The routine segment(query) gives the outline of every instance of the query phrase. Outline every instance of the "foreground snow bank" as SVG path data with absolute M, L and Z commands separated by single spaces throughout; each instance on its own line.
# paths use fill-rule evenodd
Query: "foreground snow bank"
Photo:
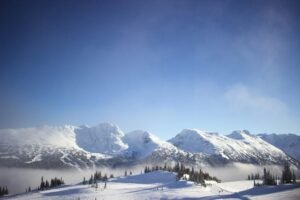
M 45 191 L 27 193 L 4 198 L 5 199 L 30 200 L 32 199 L 53 200 L 62 199 L 71 200 L 78 199 L 82 200 L 95 199 L 119 200 L 146 199 L 221 199 L 225 198 L 234 199 L 300 199 L 300 185 L 287 185 L 268 187 L 259 187 L 253 188 L 253 181 L 241 181 L 218 183 L 210 181 L 207 187 L 205 187 L 186 181 L 176 181 L 176 174 L 170 172 L 156 171 L 150 173 L 124 177 L 115 178 L 107 182 L 107 186 L 105 190 L 104 187 L 105 183 L 99 181 L 97 189 L 90 187 L 87 185 L 71 185 Z

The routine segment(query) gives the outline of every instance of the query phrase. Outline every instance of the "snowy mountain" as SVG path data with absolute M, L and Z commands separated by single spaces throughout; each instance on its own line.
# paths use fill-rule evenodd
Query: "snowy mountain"
M 106 123 L 102 123 L 94 127 L 82 126 L 78 127 L 72 126 L 53 127 L 47 126 L 43 126 L 35 128 L 11 129 L 6 129 L 0 130 L 0 134 L 3 136 L 4 140 L 0 141 L 0 166 L 15 167 L 48 168 L 90 168 L 95 166 L 104 165 L 116 166 L 121 165 L 136 164 L 146 162 L 160 163 L 166 160 L 172 162 L 183 161 L 187 153 L 180 150 L 168 142 L 162 141 L 151 133 L 144 131 L 134 131 L 125 135 L 116 125 Z
M 81 128 L 70 126 L 53 127 L 49 126 L 39 126 L 41 127 L 16 129 L 4 129 L 0 130 L 0 134 L 3 139 L 0 142 L 0 162 L 1 166 L 16 167 L 46 168 L 89 168 L 95 165 L 99 165 L 104 158 L 110 158 L 105 154 L 87 152 L 77 144 L 85 144 L 76 138 L 76 130 L 81 130 Z
M 287 160 L 291 160 L 283 151 L 264 141 L 258 137 L 252 135 L 247 131 L 233 131 L 230 135 L 226 136 L 215 133 L 204 132 L 196 129 L 184 129 L 184 130 L 168 141 L 184 151 L 188 151 L 194 153 L 205 153 L 205 154 L 218 157 L 222 159 L 238 162 L 260 164 L 272 164 L 281 163 Z
M 127 144 L 129 148 L 127 150 L 129 155 L 130 154 L 136 158 L 144 158 L 151 155 L 154 151 L 164 151 L 168 153 L 175 152 L 181 152 L 176 147 L 169 143 L 161 140 L 153 134 L 146 131 L 138 130 L 137 130 L 126 134 L 123 139 L 123 141 Z M 181 153 L 183 153 L 182 150 Z
M 299 135 L 291 134 L 292 133 L 286 134 L 276 134 L 272 133 L 274 134 L 259 134 L 258 136 L 265 141 L 281 149 L 286 153 L 291 156 L 297 159 L 298 160 L 300 160 L 300 137 Z
M 136 130 L 129 133 L 125 134 L 123 140 L 129 147 L 126 152 L 125 156 L 132 159 L 137 164 L 143 164 L 148 163 L 146 164 L 162 165 L 162 163 L 171 163 L 182 162 L 191 165 L 199 165 L 200 162 L 204 162 L 204 160 L 198 156 L 194 156 L 190 153 L 179 149 L 170 143 L 165 141 L 160 140 L 160 139 L 151 133 L 144 131 L 140 130 Z
M 111 155 L 120 153 L 128 148 L 128 145 L 126 144 L 122 141 L 122 137 L 124 136 L 124 133 L 115 125 L 107 123 L 103 123 L 93 127 L 83 126 L 82 126 L 74 130 L 76 138 L 76 142 L 78 146 L 79 146 L 83 149 L 89 152 L 96 153 L 100 153 L 107 154 Z
M 198 166 L 209 165 L 222 165 L 234 162 L 250 163 L 255 164 L 280 164 L 287 160 L 298 166 L 298 162 L 291 158 L 282 151 L 258 137 L 252 135 L 246 131 L 236 131 L 227 136 L 205 132 L 194 129 L 185 129 L 175 137 L 168 141 L 162 141 L 153 134 L 146 131 L 139 130 L 130 132 L 126 134 L 117 126 L 109 123 L 103 123 L 93 127 L 83 126 L 78 127 L 68 125 L 59 127 L 51 126 L 43 126 L 32 128 L 10 129 L 4 129 L 0 130 L 0 134 L 3 139 L 0 142 L 0 166 L 13 167 L 48 168 L 75 168 L 79 169 L 105 165 L 108 166 L 114 166 L 144 164 L 157 164 L 182 162 L 188 165 Z

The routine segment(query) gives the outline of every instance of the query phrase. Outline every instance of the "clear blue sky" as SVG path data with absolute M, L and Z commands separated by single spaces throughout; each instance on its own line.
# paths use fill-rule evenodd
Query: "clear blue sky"
M 135 129 L 146 129 L 164 139 L 170 138 L 184 128 L 194 128 L 226 134 L 236 129 L 247 129 L 253 133 L 270 132 L 284 133 L 291 132 L 300 133 L 300 65 L 300 1 L 231 1 L 227 0 L 207 1 L 91 1 L 0 1 L 0 128 L 30 127 L 43 124 L 56 125 L 68 124 L 79 125 L 83 124 L 94 125 L 100 122 L 111 122 L 119 125 L 125 132 Z

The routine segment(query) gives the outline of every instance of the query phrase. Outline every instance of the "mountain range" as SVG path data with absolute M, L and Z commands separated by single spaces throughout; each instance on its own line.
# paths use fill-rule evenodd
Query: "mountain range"
M 277 134 L 274 133 L 270 134 L 258 134 L 259 137 L 269 143 L 281 149 L 289 155 L 293 157 L 298 160 L 300 160 L 300 136 L 295 134 L 290 133 L 286 134 Z
M 286 161 L 297 167 L 300 167 L 298 154 L 299 144 L 294 139 L 290 139 L 293 143 L 283 145 L 275 134 L 270 135 L 262 134 L 256 136 L 251 134 L 246 130 L 240 131 L 234 131 L 227 136 L 211 132 L 206 132 L 195 129 L 184 129 L 174 137 L 167 141 L 163 141 L 150 132 L 140 130 L 136 130 L 125 134 L 118 126 L 108 123 L 102 123 L 94 127 L 84 126 L 73 126 L 69 125 L 61 126 L 43 126 L 31 128 L 9 129 L 4 129 L 0 130 L 0 166 L 9 167 L 44 168 L 48 169 L 67 168 L 74 168 L 79 169 L 92 168 L 100 166 L 108 166 L 113 167 L 144 164 L 158 164 L 182 162 L 187 165 L 198 166 L 221 166 L 236 162 L 260 165 L 270 164 L 275 165 L 280 165 Z M 290 133 L 286 137 L 291 138 Z M 281 138 L 286 136 L 280 135 Z

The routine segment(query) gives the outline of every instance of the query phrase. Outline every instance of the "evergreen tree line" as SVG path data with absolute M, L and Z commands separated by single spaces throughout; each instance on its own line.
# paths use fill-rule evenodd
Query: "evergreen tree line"
M 291 171 L 290 166 L 288 162 L 285 162 L 282 172 L 281 182 L 282 184 L 291 183 L 296 183 L 296 175 L 294 171 L 295 170 Z
M 270 170 L 269 170 L 265 168 L 263 170 L 263 176 L 260 176 L 259 173 L 255 174 L 252 174 L 248 175 L 248 180 L 254 180 L 254 186 L 267 185 L 276 185 L 279 183 L 279 179 L 281 184 L 292 183 L 296 183 L 296 176 L 294 171 L 291 171 L 290 166 L 288 162 L 285 162 L 282 172 L 282 174 L 281 178 L 278 176 L 271 174 Z M 262 180 L 262 184 L 258 182 L 255 182 L 255 180 Z
M 43 190 L 59 186 L 64 184 L 64 182 L 62 178 L 60 179 L 56 178 L 56 177 L 50 180 L 50 183 L 48 180 L 44 181 L 43 175 L 41 178 L 41 182 L 39 188 L 38 186 L 38 190 Z
M 210 176 L 209 173 L 205 172 L 204 173 L 201 169 L 197 170 L 194 170 L 193 166 L 191 169 L 187 167 L 186 167 L 181 163 L 175 163 L 177 164 L 172 167 L 168 166 L 165 163 L 164 167 L 158 166 L 152 166 L 151 168 L 148 166 L 145 167 L 144 172 L 145 173 L 149 173 L 149 172 L 161 170 L 166 171 L 173 172 L 177 173 L 176 179 L 178 180 L 183 179 L 187 180 L 187 179 L 196 183 L 199 184 L 199 183 L 205 186 L 205 180 L 213 180 L 217 182 L 220 182 L 220 180 L 215 177 Z
M 248 175 L 248 180 L 257 180 L 261 179 L 260 174 L 258 173 L 254 174 L 250 173 L 252 174 Z
M 128 176 L 128 174 L 127 169 L 126 171 L 125 169 L 124 176 Z M 129 175 L 132 175 L 132 171 L 131 172 L 130 170 Z
M 268 171 L 266 168 L 264 168 L 263 175 L 263 185 L 277 185 L 277 181 L 279 178 L 280 177 L 275 177 L 277 176 L 271 174 L 269 169 Z
M 8 195 L 9 193 L 7 186 L 3 187 L 5 186 L 1 187 L 0 185 L 0 196 Z
M 108 179 L 108 177 L 107 174 L 102 175 L 101 171 L 97 171 L 93 174 L 91 174 L 91 176 L 89 180 L 87 181 L 85 177 L 83 178 L 83 182 L 81 183 L 86 184 L 88 183 L 89 185 L 96 184 L 98 180 L 99 181 L 103 181 L 106 182 L 109 178 L 115 178 L 114 177 L 113 173 L 112 175 L 111 173 Z
M 261 177 L 259 173 L 248 175 L 248 180 L 253 180 L 254 182 L 254 186 L 269 185 L 277 185 L 278 181 L 276 180 L 279 180 L 279 177 L 272 174 L 271 173 L 269 169 L 264 168 L 263 170 L 263 174 Z M 262 183 L 258 181 L 256 180 L 262 180 Z
M 26 192 L 31 192 L 31 187 L 30 186 L 24 190 L 26 190 Z

